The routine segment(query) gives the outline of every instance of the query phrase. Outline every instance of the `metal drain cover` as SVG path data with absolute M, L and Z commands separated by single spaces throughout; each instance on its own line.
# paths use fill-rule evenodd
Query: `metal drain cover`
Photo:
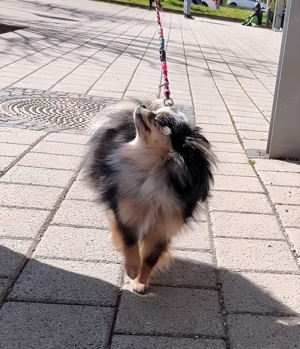
M 29 120 L 39 124 L 55 126 L 67 129 L 85 129 L 89 126 L 90 122 L 98 112 L 102 110 L 104 106 L 103 103 L 94 100 L 78 98 L 48 98 L 43 97 L 39 98 L 25 98 L 6 101 L 0 104 L 0 113 L 15 117 Z

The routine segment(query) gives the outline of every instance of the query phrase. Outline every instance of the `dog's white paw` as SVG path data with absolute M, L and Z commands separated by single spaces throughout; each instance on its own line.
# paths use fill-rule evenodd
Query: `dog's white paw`
M 148 285 L 140 283 L 136 278 L 135 280 L 131 281 L 131 284 L 134 292 L 141 294 L 144 294 L 146 292 L 147 286 Z
M 133 280 L 136 279 L 139 274 L 140 270 L 140 267 L 135 264 L 125 263 L 124 266 L 125 271 L 128 276 Z

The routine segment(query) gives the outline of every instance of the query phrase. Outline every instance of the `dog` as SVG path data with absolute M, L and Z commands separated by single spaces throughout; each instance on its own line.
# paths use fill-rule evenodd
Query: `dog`
M 208 198 L 213 181 L 213 168 L 216 161 L 209 142 L 201 133 L 201 129 L 190 124 L 184 114 L 172 107 L 167 107 L 159 100 L 153 101 L 128 100 L 106 108 L 91 128 L 91 137 L 88 147 L 85 176 L 98 195 L 100 203 L 106 207 L 110 224 L 112 242 L 118 251 L 122 253 L 125 272 L 132 280 L 133 291 L 143 294 L 148 286 L 148 279 L 154 270 L 167 264 L 170 256 L 170 244 L 173 238 L 192 217 L 199 205 Z

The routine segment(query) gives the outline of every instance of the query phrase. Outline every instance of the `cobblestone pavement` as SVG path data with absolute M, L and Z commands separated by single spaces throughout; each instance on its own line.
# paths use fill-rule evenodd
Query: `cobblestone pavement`
M 216 175 L 213 196 L 196 222 L 174 242 L 175 261 L 168 272 L 154 276 L 147 295 L 140 296 L 131 292 L 123 273 L 120 259 L 110 246 L 107 223 L 103 210 L 94 203 L 93 193 L 86 188 L 81 172 L 88 135 L 76 128 L 64 129 L 11 115 L 1 110 L 0 122 L 0 349 L 69 349 L 73 348 L 150 349 L 154 348 L 223 349 L 300 349 L 300 203 L 300 167 L 298 161 L 282 161 L 268 160 L 263 156 L 267 138 L 281 37 L 281 33 L 200 18 L 189 22 L 179 15 L 163 13 L 163 23 L 168 44 L 169 73 L 171 92 L 176 103 L 201 126 L 214 147 L 220 162 Z M 151 95 L 159 96 L 160 75 L 157 50 L 155 12 L 84 0 L 19 1 L 5 0 L 1 2 L 1 22 L 26 28 L 0 35 L 0 103 L 22 98 L 43 97 L 76 98 L 100 102 L 103 106 L 131 96 Z

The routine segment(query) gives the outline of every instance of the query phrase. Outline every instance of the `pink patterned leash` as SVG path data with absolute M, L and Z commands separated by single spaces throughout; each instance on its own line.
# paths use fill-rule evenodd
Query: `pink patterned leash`
M 160 10 L 161 6 L 159 3 L 159 0 L 155 0 L 155 7 L 157 15 L 157 21 L 159 29 L 158 28 L 160 47 L 159 45 L 159 50 L 161 63 L 161 67 L 163 78 L 163 84 L 160 85 L 160 87 L 164 86 L 164 94 L 165 98 L 164 101 L 164 105 L 167 106 L 172 107 L 174 104 L 173 99 L 170 97 L 171 93 L 169 89 L 169 82 L 167 73 L 168 73 L 166 58 L 165 46 L 165 42 L 163 30 L 161 22 L 160 14 Z

